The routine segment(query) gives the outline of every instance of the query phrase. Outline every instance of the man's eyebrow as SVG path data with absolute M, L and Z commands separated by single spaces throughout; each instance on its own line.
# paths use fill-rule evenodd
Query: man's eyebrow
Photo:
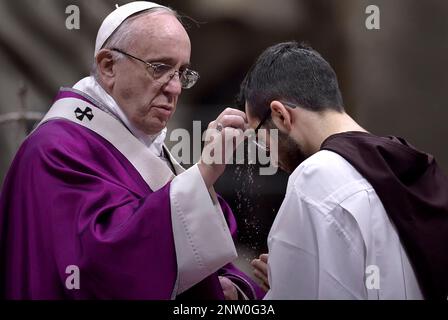
M 148 59 L 145 61 L 152 63 L 158 62 L 170 65 L 172 66 L 177 64 L 177 62 L 175 59 L 167 57 L 159 57 L 161 58 L 156 58 Z M 184 64 L 183 63 L 181 67 L 186 68 L 192 67 L 190 62 L 188 62 Z

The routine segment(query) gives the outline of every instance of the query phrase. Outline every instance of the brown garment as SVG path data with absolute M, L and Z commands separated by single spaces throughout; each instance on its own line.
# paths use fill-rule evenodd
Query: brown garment
M 448 179 L 436 162 L 433 156 L 417 150 L 400 137 L 379 137 L 369 133 L 352 131 L 333 135 L 329 137 L 322 143 L 321 150 L 327 150 L 332 151 L 340 155 L 350 163 L 372 186 L 378 195 L 388 215 L 396 227 L 399 236 L 413 266 L 418 281 L 423 294 L 426 299 L 447 299 L 448 293 Z

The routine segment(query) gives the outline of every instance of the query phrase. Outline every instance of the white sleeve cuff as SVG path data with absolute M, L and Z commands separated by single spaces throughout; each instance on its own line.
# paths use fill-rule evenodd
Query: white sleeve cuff
M 170 186 L 171 214 L 178 269 L 177 294 L 181 293 L 215 272 L 221 267 L 237 258 L 237 252 L 227 224 L 216 195 L 213 190 L 208 191 L 201 175 L 197 164 L 173 179 Z

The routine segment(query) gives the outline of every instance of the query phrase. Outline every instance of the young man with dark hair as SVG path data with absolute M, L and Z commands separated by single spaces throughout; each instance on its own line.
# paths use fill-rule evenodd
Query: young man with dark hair
M 268 237 L 269 258 L 265 255 L 253 261 L 256 273 L 270 288 L 266 299 L 416 299 L 427 298 L 446 299 L 448 286 L 445 272 L 448 268 L 448 180 L 431 155 L 418 151 L 401 138 L 375 136 L 360 126 L 345 112 L 335 72 L 316 50 L 294 42 L 276 44 L 263 52 L 247 75 L 241 86 L 240 101 L 244 104 L 250 128 L 257 128 L 257 139 L 268 148 L 277 149 L 279 167 L 290 173 L 286 195 Z M 259 128 L 278 129 L 278 142 L 269 140 L 269 129 L 264 136 Z

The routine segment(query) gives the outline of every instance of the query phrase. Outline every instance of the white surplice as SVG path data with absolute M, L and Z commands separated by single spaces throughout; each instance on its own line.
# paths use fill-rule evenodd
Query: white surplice
M 377 194 L 368 181 L 361 176 L 348 162 L 336 153 L 324 150 L 318 152 L 303 162 L 290 176 L 285 197 L 268 237 L 269 256 L 268 263 L 268 276 L 271 289 L 264 299 L 422 299 L 422 294 L 407 255 L 400 241 L 395 227 L 389 218 Z

